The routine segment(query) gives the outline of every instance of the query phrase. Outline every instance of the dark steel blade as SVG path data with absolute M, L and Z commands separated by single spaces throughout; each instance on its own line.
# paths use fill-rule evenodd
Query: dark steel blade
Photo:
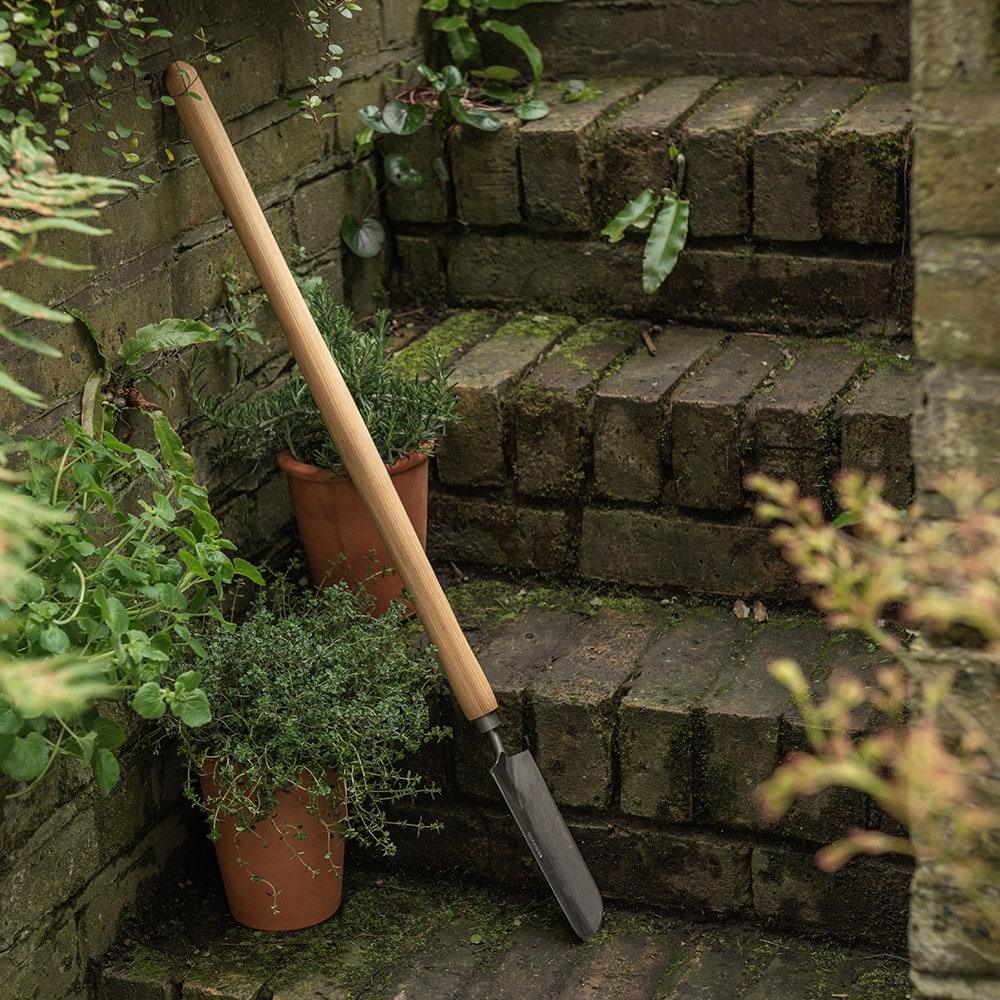
M 583 940 L 589 939 L 600 927 L 603 916 L 603 902 L 595 882 L 531 754 L 527 750 L 510 756 L 500 748 L 491 772 L 532 853 L 540 867 L 574 931 Z

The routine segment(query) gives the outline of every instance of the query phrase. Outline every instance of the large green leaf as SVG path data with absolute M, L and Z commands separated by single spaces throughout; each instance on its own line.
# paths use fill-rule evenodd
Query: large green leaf
M 431 24 L 434 29 L 445 33 L 450 55 L 458 66 L 464 68 L 480 65 L 482 61 L 479 42 L 465 15 L 457 15 L 449 17 L 438 18 Z
M 358 256 L 365 258 L 376 256 L 382 249 L 385 239 L 384 229 L 376 219 L 369 217 L 364 219 L 359 222 L 353 214 L 348 213 L 343 216 L 341 227 L 341 235 L 350 250 Z
M 47 307 L 8 289 L 0 288 L 0 305 L 29 318 L 60 323 L 70 322 L 70 318 L 67 313 Z
M 539 98 L 530 98 L 517 104 L 514 109 L 515 113 L 520 120 L 527 121 L 538 120 L 544 118 L 549 114 L 550 109 L 547 103 L 543 100 Z
M 96 751 L 92 766 L 96 784 L 99 791 L 103 795 L 108 795 L 113 788 L 118 784 L 120 777 L 120 768 L 116 759 L 109 749 L 101 748 Z
M 140 717 L 147 719 L 156 719 L 162 717 L 166 710 L 166 704 L 159 684 L 154 681 L 148 681 L 140 686 L 132 699 L 131 706 Z
M 621 211 L 602 229 L 600 234 L 607 237 L 611 243 L 619 242 L 623 237 L 627 228 L 632 225 L 639 229 L 648 228 L 662 199 L 650 189 L 646 189 L 627 203 Z
M 0 335 L 15 345 L 42 355 L 55 358 L 62 358 L 62 352 L 34 336 L 21 330 L 7 326 L 0 326 Z
M 382 110 L 381 115 L 382 121 L 391 133 L 404 136 L 415 133 L 424 123 L 426 116 L 426 107 L 421 104 L 407 104 L 397 98 L 388 102 Z
M 488 20 L 483 22 L 481 26 L 483 30 L 498 34 L 523 52 L 527 59 L 536 85 L 540 81 L 543 70 L 543 60 L 540 50 L 531 40 L 525 29 L 521 26 L 493 20 Z
M 198 344 L 217 341 L 221 336 L 219 331 L 201 322 L 187 319 L 168 318 L 157 323 L 145 326 L 136 331 L 136 335 L 125 342 L 118 352 L 128 366 L 135 365 L 147 354 L 160 350 L 182 348 Z
M 673 192 L 668 192 L 663 198 L 663 203 L 654 222 L 643 254 L 643 290 L 648 294 L 654 293 L 675 267 L 681 251 L 685 245 L 688 232 L 689 202 L 680 198 Z
M 415 190 L 421 188 L 424 182 L 423 176 L 413 165 L 409 158 L 401 154 L 390 154 L 385 157 L 384 164 L 386 177 L 392 184 L 405 190 Z
M 0 770 L 15 781 L 29 781 L 39 776 L 45 771 L 50 755 L 48 743 L 40 732 L 32 732 L 25 736 L 8 736 L 0 737 Z
M 483 131 L 490 132 L 498 130 L 502 127 L 502 121 L 491 113 L 484 111 L 469 111 L 459 98 L 443 94 L 442 107 L 448 109 L 455 120 L 461 124 Z

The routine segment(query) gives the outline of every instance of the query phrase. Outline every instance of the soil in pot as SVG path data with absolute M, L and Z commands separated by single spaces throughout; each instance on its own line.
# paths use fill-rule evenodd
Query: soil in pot
M 215 848 L 230 911 L 238 922 L 250 928 L 272 931 L 300 929 L 318 924 L 332 916 L 340 908 L 344 859 L 344 842 L 337 832 L 337 824 L 344 814 L 343 804 L 333 808 L 323 799 L 318 800 L 313 811 L 309 810 L 309 797 L 302 787 L 278 794 L 278 804 L 273 814 L 251 830 L 238 830 L 232 818 L 220 814 Z M 208 773 L 200 777 L 202 793 L 209 804 L 220 797 L 220 790 Z
M 383 614 L 392 599 L 401 599 L 403 585 L 353 483 L 345 476 L 335 477 L 327 470 L 297 461 L 288 452 L 280 452 L 277 461 L 286 476 L 311 579 L 315 587 L 343 579 L 353 588 L 364 588 L 374 599 L 373 615 Z M 426 545 L 429 463 L 427 454 L 415 453 L 388 467 L 389 475 L 422 545 Z

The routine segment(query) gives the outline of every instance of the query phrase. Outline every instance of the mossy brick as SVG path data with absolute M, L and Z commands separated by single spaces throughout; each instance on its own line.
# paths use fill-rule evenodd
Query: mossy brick
M 701 726 L 696 712 L 704 693 L 732 655 L 735 642 L 742 631 L 741 623 L 731 614 L 713 610 L 689 615 L 658 637 L 648 647 L 638 662 L 639 673 L 620 706 L 619 747 L 621 782 L 621 808 L 624 813 L 664 822 L 683 823 L 694 819 L 695 757 Z
M 996 418 L 996 402 L 1000 395 L 1000 372 L 974 369 L 962 366 L 937 365 L 924 375 L 920 398 L 914 413 L 912 425 L 913 452 L 918 497 L 933 490 L 936 481 L 953 475 L 960 470 L 969 470 L 996 484 L 1000 484 L 1000 423 Z
M 339 82 L 335 91 L 335 106 L 337 116 L 335 120 L 336 151 L 343 154 L 351 154 L 355 147 L 355 139 L 359 132 L 365 127 L 358 115 L 358 110 L 371 105 L 382 108 L 385 98 L 385 82 L 382 76 L 364 76 Z M 413 140 L 415 136 L 409 136 L 407 140 Z
M 396 222 L 438 223 L 447 221 L 451 212 L 452 185 L 450 180 L 443 179 L 436 161 L 447 162 L 443 136 L 437 128 L 425 126 L 413 134 L 405 137 L 388 135 L 382 138 L 382 150 L 385 155 L 398 154 L 406 156 L 423 178 L 423 185 L 413 190 L 407 190 L 390 183 L 386 187 L 385 196 L 386 210 L 389 218 Z
M 792 658 L 807 664 L 817 657 L 826 637 L 823 628 L 802 626 L 788 629 L 769 623 L 757 636 L 749 636 L 746 646 L 733 657 L 716 679 L 703 701 L 706 746 L 704 752 L 704 816 L 709 821 L 730 827 L 756 830 L 768 825 L 761 817 L 752 796 L 754 790 L 772 774 L 779 762 L 779 744 L 781 720 L 790 703 L 790 693 L 768 674 L 768 666 L 777 658 Z
M 913 470 L 910 425 L 920 381 L 920 372 L 887 367 L 872 373 L 844 407 L 840 417 L 840 463 L 842 468 L 860 472 L 867 478 L 881 476 L 885 483 L 883 497 L 897 507 L 906 506 L 913 497 Z
M 773 828 L 779 835 L 820 844 L 830 843 L 840 839 L 848 830 L 867 827 L 869 823 L 869 802 L 863 794 L 853 789 L 836 785 L 796 799 Z M 866 638 L 857 633 L 839 633 L 828 636 L 817 656 L 800 663 L 814 703 L 820 703 L 829 695 L 831 678 L 840 675 L 854 676 L 867 686 L 874 684 L 877 665 L 888 660 L 885 653 L 871 650 Z M 782 718 L 781 756 L 784 761 L 792 752 L 813 752 L 798 706 L 792 704 Z M 853 713 L 852 737 L 862 736 L 870 722 L 871 713 L 865 705 Z M 819 629 L 824 627 L 818 623 L 810 628 Z
M 252 970 L 249 966 L 245 971 L 231 968 L 220 968 L 209 955 L 206 961 L 202 962 L 196 957 L 193 961 L 194 968 L 186 973 L 181 987 L 180 1000 L 257 1000 L 264 995 L 266 976 L 262 971 Z
M 411 997 L 443 997 L 466 996 L 477 975 L 477 971 L 486 957 L 480 949 L 470 947 L 470 923 L 468 917 L 463 914 L 436 928 L 422 944 L 421 953 L 404 959 L 391 971 L 387 995 Z M 331 993 L 328 987 L 320 996 L 325 997 L 348 997 L 347 992 Z M 296 1000 L 306 994 L 286 994 L 286 1000 Z M 276 994 L 273 1000 L 280 1000 L 280 995 Z
M 324 161 L 328 139 L 324 131 L 296 117 L 292 116 L 272 123 L 249 134 L 236 144 L 235 148 L 245 173 L 264 208 L 269 209 L 275 196 L 271 189 L 279 188 L 281 201 L 286 197 L 284 190 L 294 176 L 315 169 Z
M 545 928 L 527 922 L 514 931 L 510 948 L 496 960 L 496 964 L 467 980 L 460 995 L 467 1000 L 522 1000 L 527 997 L 555 997 L 569 976 L 578 959 L 576 954 Z
M 654 618 L 651 605 L 645 613 L 602 609 L 590 620 L 571 624 L 572 645 L 528 676 L 527 688 L 534 721 L 537 762 L 557 802 L 566 807 L 608 809 L 612 804 L 616 766 L 616 711 L 621 691 L 636 669 L 637 662 L 650 638 Z
M 773 478 L 794 480 L 805 495 L 826 494 L 836 455 L 837 437 L 834 432 L 834 410 L 838 399 L 857 377 L 862 364 L 862 359 L 845 344 L 821 343 L 796 347 L 790 369 L 779 372 L 772 390 L 752 399 L 748 407 L 747 416 L 757 470 Z
M 503 123 L 501 128 L 491 133 L 465 127 L 455 132 L 450 145 L 452 178 L 455 191 L 457 218 L 466 225 L 490 227 L 521 223 L 521 190 L 518 163 L 519 120 L 512 114 L 499 115 Z
M 680 140 L 680 148 L 686 159 L 686 180 L 684 192 L 691 203 L 690 233 L 697 237 L 747 235 L 750 231 L 750 156 L 753 127 L 765 114 L 779 103 L 791 82 L 782 78 L 749 77 L 724 83 L 685 123 Z
M 716 82 L 715 76 L 674 77 L 646 92 L 603 126 L 594 142 L 597 174 L 594 196 L 599 223 L 607 221 L 641 190 L 649 188 L 657 192 L 674 181 L 677 167 L 669 153 L 669 147 L 677 142 L 680 124 Z
M 750 843 L 697 830 L 690 831 L 653 824 L 631 825 L 616 823 L 578 832 L 577 837 L 594 877 L 606 898 L 627 901 L 629 905 L 646 905 L 716 915 L 736 915 L 748 910 L 751 902 Z
M 553 102 L 550 113 L 545 118 L 525 123 L 520 130 L 520 159 L 526 218 L 530 225 L 569 231 L 584 232 L 593 228 L 596 221 L 592 218 L 589 186 L 592 158 L 591 145 L 602 117 L 611 114 L 617 105 L 634 97 L 642 88 L 642 82 L 634 78 L 588 81 L 601 92 L 594 100 L 579 102 Z
M 1000 330 L 994 319 L 1000 311 L 1000 239 L 970 237 L 966 238 L 935 234 L 924 238 L 916 261 L 914 337 L 921 357 L 933 362 L 1000 369 Z
M 821 239 L 820 194 L 823 133 L 850 104 L 861 95 L 864 81 L 857 79 L 826 79 L 809 81 L 792 101 L 756 128 L 753 139 L 753 236 L 760 240 L 813 241 Z
M 174 280 L 168 264 L 159 253 L 150 253 L 107 276 L 108 280 L 93 290 L 93 297 L 86 295 L 75 298 L 70 304 L 84 312 L 101 337 L 104 354 L 110 359 L 127 338 L 133 336 L 136 330 L 143 326 L 177 314 L 172 307 Z M 137 281 L 132 271 L 145 267 L 145 275 Z M 86 350 L 81 356 L 87 364 L 92 360 Z M 66 364 L 66 375 L 73 377 L 72 366 Z M 200 315 L 201 310 L 186 315 Z M 82 386 L 83 381 L 78 381 L 75 388 Z
M 1000 955 L 995 946 L 995 936 L 988 931 L 989 921 L 983 911 L 990 897 L 986 892 L 961 887 L 943 865 L 930 863 L 919 866 L 913 878 L 910 930 L 910 954 L 915 983 L 931 987 L 924 995 L 948 997 L 979 997 L 981 988 L 1000 980 Z M 979 981 L 971 990 L 967 987 L 951 992 L 962 981 Z
M 629 933 L 619 928 L 605 940 L 597 944 L 583 960 L 562 992 L 558 994 L 556 1000 L 582 1000 L 582 998 L 613 997 L 617 1000 L 645 1000 L 653 996 L 666 968 L 679 961 L 684 952 L 686 937 L 681 928 L 656 928 L 656 933 Z
M 776 337 L 737 336 L 722 353 L 692 375 L 674 393 L 672 399 L 672 465 L 678 504 L 683 507 L 710 510 L 735 510 L 745 506 L 740 438 L 749 397 L 781 360 L 781 349 Z
M 135 968 L 132 963 L 124 962 L 103 968 L 101 973 L 100 986 L 100 995 L 103 1000 L 175 1000 L 174 984 L 167 978 L 168 972 L 165 965 L 162 969 Z
M 525 748 L 528 734 L 522 698 L 524 690 L 539 674 L 573 649 L 574 631 L 580 625 L 580 616 L 530 607 L 514 620 L 501 626 L 479 642 L 472 637 L 475 652 L 497 698 L 501 723 L 501 738 L 508 753 L 513 754 Z M 496 795 L 496 786 L 489 772 L 494 762 L 488 741 L 469 727 L 463 726 L 463 732 L 455 731 L 456 782 L 462 792 L 489 799 Z
M 294 217 L 294 238 L 297 245 L 303 247 L 308 258 L 329 252 L 341 245 L 340 229 L 347 203 L 348 175 L 346 171 L 338 171 L 300 187 L 296 190 L 292 199 L 292 209 Z
M 641 288 L 641 248 L 623 244 L 614 246 L 598 241 L 552 239 L 515 233 L 484 232 L 463 228 L 449 242 L 448 281 L 455 304 L 522 309 L 534 307 L 559 311 L 605 315 L 636 310 Z M 643 313 L 649 308 L 647 302 L 641 302 Z
M 244 115 L 279 99 L 283 73 L 281 59 L 275 58 L 275 49 L 280 43 L 280 35 L 271 22 L 258 25 L 258 30 L 251 32 L 226 48 L 222 62 L 202 69 L 199 74 L 223 123 Z
M 391 272 L 392 283 L 391 290 L 393 301 L 410 306 L 417 304 L 440 304 L 448 301 L 448 287 L 447 240 L 443 234 L 421 235 L 409 235 L 396 232 L 394 236 L 395 254 L 397 265 Z
M 10 939 L 4 939 L 5 946 L 0 956 L 0 978 L 2 995 L 13 1000 L 62 1000 L 80 996 L 85 969 L 79 955 L 75 923 L 70 911 L 56 914 L 44 934 L 34 940 L 22 942 L 9 947 Z M 11 905 L 5 897 L 5 907 Z
M 428 549 L 432 558 L 488 566 L 544 572 L 566 572 L 572 568 L 575 549 L 575 532 L 568 512 L 556 509 L 545 509 L 513 504 L 494 499 L 450 496 L 435 490 L 430 499 Z
M 818 873 L 813 850 L 775 844 L 758 844 L 753 849 L 752 867 L 754 908 L 759 918 L 776 924 L 844 938 L 895 952 L 905 951 L 911 865 L 887 857 L 854 859 L 835 873 Z
M 69 270 L 36 266 L 28 261 L 5 268 L 3 279 L 3 288 L 28 297 L 33 301 L 46 305 L 56 305 L 84 289 L 94 281 L 94 274 L 89 268 L 82 270 Z M 105 237 L 90 237 L 80 233 L 51 230 L 40 234 L 36 248 L 39 252 L 87 267 L 93 263 L 96 247 Z M 105 219 L 107 210 L 91 222 L 102 228 L 108 228 Z
M 779 947 L 772 946 L 772 956 L 762 959 L 765 964 L 762 977 L 742 995 L 741 1000 L 799 1000 L 803 997 L 816 996 L 834 996 L 839 993 L 862 996 L 857 987 L 857 981 L 862 972 L 858 959 L 848 953 L 836 951 L 826 942 L 783 941 Z M 880 987 L 878 994 L 880 1000 L 887 1000 Z
M 996 4 L 991 0 L 957 3 L 952 0 L 916 0 L 911 4 L 912 12 L 910 39 L 912 66 L 911 80 L 927 94 L 950 85 L 974 85 L 968 89 L 983 89 L 995 85 L 999 66 L 996 40 L 997 22 Z
M 911 121 L 908 84 L 888 83 L 874 87 L 845 113 L 826 137 L 823 157 L 825 176 L 823 188 L 823 235 L 829 239 L 861 244 L 885 244 L 900 241 L 902 229 L 901 207 L 904 184 L 904 166 L 909 154 Z
M 625 321 L 593 321 L 561 340 L 522 382 L 515 397 L 514 432 L 516 487 L 520 494 L 534 497 L 565 498 L 577 495 L 582 491 L 589 461 L 590 423 L 590 401 L 603 373 L 637 339 L 638 327 Z
M 909 325 L 910 317 L 900 300 L 900 279 L 890 258 L 864 258 L 826 253 L 796 254 L 779 251 L 756 252 L 692 247 L 681 255 L 677 268 L 657 293 L 643 303 L 647 314 L 668 316 L 683 322 L 723 325 L 745 331 L 831 333 L 853 331 L 884 336 L 884 330 Z M 641 267 L 637 259 L 632 266 Z
M 422 3 L 418 0 L 398 0 L 381 4 L 383 41 L 386 46 L 417 46 L 420 42 L 420 30 Z
M 682 377 L 710 352 L 719 348 L 723 333 L 671 327 L 654 337 L 655 355 L 641 347 L 615 372 L 602 380 L 593 399 L 593 460 L 594 486 L 599 496 L 618 501 L 651 502 L 659 498 L 663 490 L 664 462 L 669 466 L 671 446 L 670 395 Z
M 499 325 L 499 319 L 495 313 L 487 310 L 461 310 L 436 325 L 397 353 L 394 359 L 404 372 L 410 370 L 412 361 L 418 360 L 426 349 L 433 349 L 439 352 L 446 365 L 450 365 L 476 344 L 488 338 Z
M 913 229 L 918 236 L 946 233 L 967 237 L 1000 235 L 1000 186 L 997 182 L 996 136 L 1000 121 L 1000 85 L 988 90 L 956 86 L 921 95 L 920 117 L 914 128 L 916 146 L 919 151 L 913 163 L 911 204 Z M 961 170 L 955 167 L 960 160 Z
M 801 592 L 790 569 L 771 542 L 768 530 L 749 525 L 710 523 L 702 518 L 632 509 L 608 509 L 589 507 L 584 509 L 580 531 L 580 574 L 589 579 L 647 587 L 688 589 L 703 593 L 801 598 Z
M 227 227 L 221 233 L 193 246 L 179 250 L 170 270 L 173 315 L 184 317 L 198 317 L 222 302 L 224 293 L 224 275 L 226 260 L 232 258 L 237 273 L 251 271 L 250 263 L 235 231 Z M 286 260 L 290 258 L 294 244 L 289 213 L 280 205 L 265 211 L 265 218 Z M 160 317 L 169 314 L 161 311 Z
M 568 332 L 576 323 L 569 317 L 537 317 L 512 321 L 497 330 L 491 338 L 477 345 L 455 363 L 451 379 L 460 398 L 460 420 L 450 428 L 437 454 L 437 470 L 441 481 L 448 485 L 489 487 L 505 485 L 507 478 L 505 443 L 509 408 L 518 383 L 544 352 L 561 336 Z
M 0 940 L 12 945 L 32 935 L 37 927 L 80 891 L 104 864 L 98 837 L 94 806 L 86 795 L 59 808 L 41 824 L 34 838 L 7 858 L 8 866 L 0 884 L 4 905 L 0 912 Z

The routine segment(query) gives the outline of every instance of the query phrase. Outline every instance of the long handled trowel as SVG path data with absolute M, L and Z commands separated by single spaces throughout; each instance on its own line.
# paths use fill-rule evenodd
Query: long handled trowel
M 604 906 L 596 884 L 529 751 L 507 754 L 500 740 L 496 698 L 460 627 L 398 497 L 363 420 L 283 258 L 221 122 L 194 68 L 178 61 L 167 70 L 167 84 L 194 147 L 257 274 L 346 467 L 409 592 L 463 713 L 489 740 L 496 758 L 491 773 L 575 933 L 586 940 L 600 928 Z

